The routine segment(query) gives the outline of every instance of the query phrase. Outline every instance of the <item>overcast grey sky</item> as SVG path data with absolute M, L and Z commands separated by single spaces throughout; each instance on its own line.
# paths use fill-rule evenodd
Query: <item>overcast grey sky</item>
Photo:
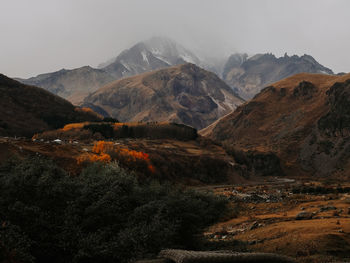
M 65 68 L 73 68 L 85 65 L 95 66 L 119 54 L 119 52 L 137 42 L 155 35 L 169 36 L 193 51 L 215 55 L 227 55 L 233 52 L 246 52 L 250 53 L 271 52 L 279 56 L 286 52 L 290 55 L 295 54 L 301 55 L 305 53 L 312 55 L 322 64 L 336 71 L 350 72 L 350 1 L 346 0 L 174 0 L 6 0 L 0 0 L 1 13 L 0 18 L 0 72 L 13 77 L 28 77 Z

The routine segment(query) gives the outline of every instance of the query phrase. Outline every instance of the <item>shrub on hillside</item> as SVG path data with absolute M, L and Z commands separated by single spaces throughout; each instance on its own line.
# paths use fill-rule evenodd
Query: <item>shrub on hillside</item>
M 157 254 L 161 248 L 192 248 L 195 243 L 196 237 L 207 226 L 216 221 L 226 208 L 226 200 L 206 194 L 182 190 L 166 184 L 138 182 L 134 176 L 114 164 L 108 165 L 94 164 L 85 169 L 79 176 L 71 177 L 50 161 L 35 158 L 22 161 L 10 162 L 0 168 L 0 239 L 0 259 L 5 262 L 128 262 L 132 259 Z M 4 230 L 3 226 L 12 226 Z
M 160 124 L 156 123 L 140 123 L 135 125 L 131 124 L 131 125 L 120 123 L 116 123 L 114 128 L 114 132 L 115 138 L 138 138 L 161 139 L 169 139 L 188 140 L 192 140 L 196 139 L 198 135 L 197 130 L 191 127 L 182 124 L 170 123 L 164 123 Z
M 148 154 L 146 153 L 115 146 L 113 142 L 107 141 L 96 141 L 91 153 L 86 152 L 82 154 L 77 157 L 77 164 L 87 164 L 91 163 L 96 162 L 108 163 L 113 160 L 118 162 L 122 166 L 130 169 L 134 171 L 138 172 L 139 175 L 142 174 L 147 176 L 155 173 L 155 168 L 152 164 Z
M 238 149 L 227 144 L 223 147 L 229 155 L 233 156 L 235 160 L 238 164 L 246 166 L 248 170 L 252 174 L 264 176 L 276 176 L 285 175 L 281 167 L 279 157 L 275 153 L 271 152 L 261 152 L 253 150 L 243 151 L 245 150 Z
M 91 123 L 93 124 L 88 124 L 83 127 L 83 128 L 88 130 L 92 132 L 93 134 L 98 133 L 99 133 L 105 138 L 113 138 L 114 136 L 114 130 L 111 124 L 105 123 Z

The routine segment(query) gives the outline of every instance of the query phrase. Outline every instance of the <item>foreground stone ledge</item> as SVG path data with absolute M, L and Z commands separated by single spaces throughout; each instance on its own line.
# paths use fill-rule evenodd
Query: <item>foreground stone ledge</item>
M 288 257 L 275 254 L 267 253 L 240 253 L 221 251 L 191 251 L 183 250 L 170 249 L 166 250 L 162 250 L 159 254 L 159 259 L 137 261 L 137 263 L 254 263 L 261 263 L 265 262 L 274 263 L 296 263 L 293 259 Z

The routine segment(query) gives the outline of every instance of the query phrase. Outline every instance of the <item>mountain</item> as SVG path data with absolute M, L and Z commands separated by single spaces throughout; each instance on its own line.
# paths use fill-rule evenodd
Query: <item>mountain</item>
M 310 73 L 333 74 L 332 70 L 328 69 L 317 62 L 313 57 L 308 55 L 298 56 L 297 55 L 289 56 L 286 54 L 282 57 L 277 58 L 272 54 L 258 54 L 250 57 L 246 54 L 241 54 L 237 53 L 230 56 L 225 65 L 223 70 L 222 77 L 228 85 L 229 84 L 243 99 L 250 99 L 260 92 L 261 89 L 272 83 L 293 75 L 299 73 Z
M 90 110 L 82 109 L 74 107 L 71 103 L 43 89 L 32 86 L 28 86 L 0 74 L 0 134 L 3 136 L 32 136 L 36 133 L 51 129 L 55 129 L 61 127 L 66 124 L 71 122 L 90 121 L 97 121 L 102 118 Z
M 199 58 L 192 52 L 170 38 L 162 37 L 153 37 L 147 40 L 139 42 L 130 48 L 123 51 L 116 57 L 100 64 L 98 69 L 87 66 L 70 70 L 63 69 L 55 72 L 43 74 L 27 79 L 16 79 L 25 84 L 38 86 L 64 98 L 75 104 L 80 105 L 86 96 L 112 81 L 139 74 L 186 63 L 192 63 L 205 69 L 213 72 L 223 79 L 242 99 L 250 99 L 264 87 L 272 83 L 292 75 L 303 72 L 310 73 L 314 73 L 333 74 L 332 70 L 325 67 L 320 64 L 312 57 L 308 55 L 298 56 L 288 56 L 287 54 L 283 57 L 278 58 L 271 54 L 258 54 L 250 57 L 246 54 L 242 53 L 237 53 L 230 56 L 227 60 L 221 57 L 214 57 L 208 54 Z
M 186 124 L 194 127 L 200 129 L 205 127 L 222 116 L 230 112 L 244 101 L 235 95 L 231 88 L 213 73 L 204 70 L 191 63 L 186 64 L 179 65 L 115 81 L 109 84 L 90 95 L 84 100 L 84 104 L 92 104 L 101 108 L 106 111 L 109 115 L 123 122 L 136 122 L 141 121 L 146 122 L 159 121 L 157 122 L 168 121 Z
M 103 85 L 114 80 L 114 78 L 108 73 L 103 70 L 99 69 L 95 69 L 89 66 L 85 66 L 80 68 L 69 70 L 63 69 L 56 72 L 49 73 L 43 74 L 27 79 L 16 79 L 25 84 L 31 85 L 38 86 L 47 90 L 54 94 L 58 95 L 61 97 L 65 98 L 75 104 L 79 104 L 88 94 L 96 90 Z
M 129 49 L 123 51 L 120 55 L 116 57 L 114 61 L 102 69 L 114 76 L 117 79 L 127 76 L 137 75 L 137 74 L 184 63 L 188 62 L 198 64 L 200 63 L 199 59 L 190 51 L 174 41 L 168 38 L 162 37 L 152 37 L 154 38 L 138 43 Z
M 95 91 L 109 82 L 125 77 L 135 75 L 154 70 L 188 62 L 199 64 L 199 59 L 192 53 L 171 39 L 163 37 L 154 37 L 150 39 L 136 44 L 129 49 L 125 50 L 118 56 L 114 59 L 102 64 L 103 67 L 96 69 L 89 66 L 85 66 L 80 68 L 69 70 L 64 69 L 55 72 L 43 74 L 27 79 L 16 79 L 25 84 L 38 86 L 43 88 L 70 101 L 75 104 L 80 104 L 87 95 Z
M 247 158 L 254 158 L 260 154 L 256 161 L 265 164 L 269 163 L 267 156 L 275 156 L 279 158 L 282 169 L 286 175 L 310 174 L 315 175 L 329 175 L 337 172 L 349 175 L 350 163 L 350 74 L 341 76 L 301 73 L 275 83 L 264 89 L 250 101 L 239 107 L 232 113 L 224 117 L 209 127 L 201 131 L 202 134 L 220 142 L 232 149 L 235 154 L 239 153 L 243 157 L 245 152 Z

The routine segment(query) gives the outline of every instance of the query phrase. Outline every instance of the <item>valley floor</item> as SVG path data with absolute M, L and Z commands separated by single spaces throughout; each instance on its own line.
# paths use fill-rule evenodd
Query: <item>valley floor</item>
M 212 226 L 205 234 L 207 241 L 214 242 L 238 244 L 248 251 L 277 253 L 297 258 L 298 262 L 322 262 L 345 261 L 350 259 L 350 205 L 349 184 L 327 184 L 327 182 L 302 182 L 297 181 L 289 183 L 268 182 L 256 185 L 241 187 L 234 186 L 215 189 L 216 193 L 228 196 L 231 201 L 234 213 L 225 221 Z M 298 193 L 300 191 L 305 193 Z

